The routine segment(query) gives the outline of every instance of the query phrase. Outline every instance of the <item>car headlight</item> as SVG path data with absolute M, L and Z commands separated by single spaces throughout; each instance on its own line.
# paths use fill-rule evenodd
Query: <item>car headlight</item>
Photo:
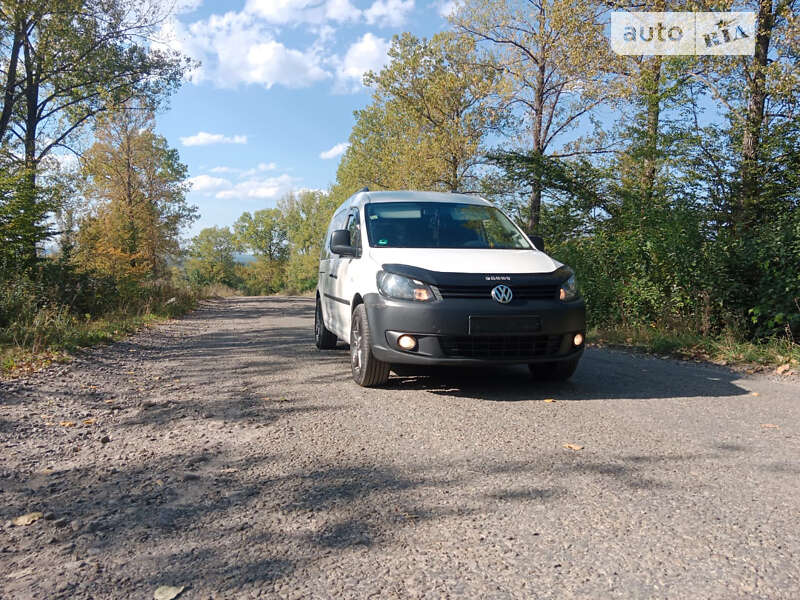
M 561 285 L 559 295 L 561 301 L 570 301 L 578 298 L 578 290 L 575 275 L 570 271 L 570 275 Z
M 425 302 L 434 300 L 434 295 L 432 289 L 426 284 L 420 281 L 392 273 L 382 271 L 377 274 L 377 285 L 380 293 L 388 297 L 398 299 Z

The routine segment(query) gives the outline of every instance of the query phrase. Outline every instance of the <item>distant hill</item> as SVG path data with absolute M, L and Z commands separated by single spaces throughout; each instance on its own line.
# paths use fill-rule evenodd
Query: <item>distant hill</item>
M 257 261 L 255 256 L 250 255 L 242 253 L 234 253 L 234 259 L 236 263 L 247 265 Z

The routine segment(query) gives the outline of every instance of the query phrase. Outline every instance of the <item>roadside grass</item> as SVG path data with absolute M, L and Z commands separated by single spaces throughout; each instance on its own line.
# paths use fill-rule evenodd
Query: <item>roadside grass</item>
M 660 355 L 664 355 L 687 359 L 703 360 L 718 364 L 754 370 L 771 367 L 778 368 L 781 372 L 800 371 L 800 345 L 788 337 L 774 338 L 760 342 L 743 341 L 731 333 L 724 333 L 716 337 L 704 336 L 694 332 L 684 331 L 671 331 L 653 327 L 607 327 L 590 329 L 587 336 L 589 343 L 629 348 Z
M 96 317 L 87 314 L 82 317 L 74 314 L 65 306 L 45 307 L 19 318 L 0 330 L 0 378 L 20 377 L 58 362 L 68 362 L 70 353 L 79 348 L 109 343 L 122 339 L 144 327 L 184 314 L 194 308 L 198 300 L 206 297 L 203 290 L 199 291 L 185 290 L 176 290 L 168 297 L 157 297 L 133 304 Z
M 202 298 L 225 298 L 243 295 L 240 291 L 225 284 L 219 283 L 206 285 L 199 289 L 198 296 Z

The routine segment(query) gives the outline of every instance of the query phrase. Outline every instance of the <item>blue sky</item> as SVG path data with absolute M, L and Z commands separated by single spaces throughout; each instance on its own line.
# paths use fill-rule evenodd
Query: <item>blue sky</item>
M 326 189 L 334 180 L 338 163 L 353 124 L 353 112 L 369 101 L 369 92 L 361 86 L 361 76 L 367 69 L 378 69 L 386 60 L 386 51 L 392 36 L 405 30 L 426 37 L 448 25 L 442 15 L 448 9 L 448 0 L 163 0 L 168 4 L 177 1 L 175 15 L 164 23 L 157 39 L 202 63 L 158 117 L 158 130 L 178 149 L 189 170 L 193 187 L 188 200 L 199 207 L 201 218 L 188 232 L 191 236 L 206 226 L 231 224 L 242 212 L 271 207 L 288 191 L 306 188 Z

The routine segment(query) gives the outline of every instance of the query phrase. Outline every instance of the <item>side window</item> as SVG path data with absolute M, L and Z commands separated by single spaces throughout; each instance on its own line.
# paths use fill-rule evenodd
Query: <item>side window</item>
M 330 241 L 331 233 L 333 229 L 331 224 L 328 229 L 326 233 L 321 247 L 320 254 L 320 260 L 324 260 L 329 259 L 331 254 L 329 246 Z
M 347 228 L 350 234 L 350 242 L 352 246 L 360 250 L 361 246 L 361 239 L 360 226 L 359 211 L 355 208 L 348 217 Z
M 347 213 L 343 211 L 333 216 L 331 223 L 325 237 L 321 251 L 321 260 L 330 259 L 331 255 L 330 244 L 332 232 L 335 230 L 344 228 L 346 220 Z

